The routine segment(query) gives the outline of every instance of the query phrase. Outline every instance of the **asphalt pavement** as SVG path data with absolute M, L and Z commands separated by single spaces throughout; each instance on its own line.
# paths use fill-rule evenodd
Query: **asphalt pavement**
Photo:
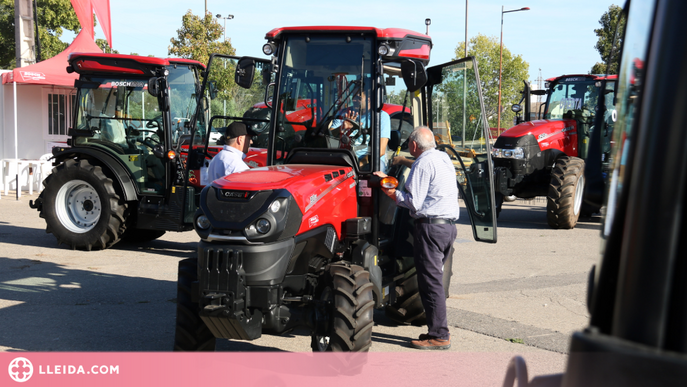
M 158 240 L 140 245 L 121 243 L 106 251 L 83 252 L 57 245 L 55 238 L 45 232 L 45 221 L 27 204 L 34 196 L 22 195 L 18 202 L 13 195 L 0 197 L 0 351 L 171 351 L 174 331 L 177 262 L 194 254 L 198 237 L 194 232 L 168 233 Z M 447 305 L 453 352 L 492 354 L 497 358 L 495 375 L 504 375 L 507 361 L 516 353 L 527 360 L 530 376 L 564 371 L 569 338 L 572 332 L 585 328 L 589 318 L 586 306 L 586 292 L 589 269 L 600 260 L 600 218 L 583 219 L 574 230 L 552 230 L 546 225 L 545 200 L 506 202 L 498 222 L 498 244 L 475 243 L 466 212 L 462 209 L 455 249 L 452 281 Z M 375 311 L 372 352 L 416 351 L 408 346 L 409 340 L 426 331 L 420 327 L 395 325 L 385 317 L 383 311 Z M 310 352 L 308 332 L 295 332 L 285 336 L 265 336 L 249 342 L 221 340 L 218 344 L 218 351 L 275 351 Z

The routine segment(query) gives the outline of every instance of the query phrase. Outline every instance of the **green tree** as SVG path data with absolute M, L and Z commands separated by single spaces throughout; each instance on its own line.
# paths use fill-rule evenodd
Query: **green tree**
M 483 94 L 484 104 L 490 127 L 497 127 L 498 115 L 499 70 L 500 56 L 500 44 L 498 38 L 479 34 L 469 40 L 468 55 L 476 58 L 478 67 L 481 87 Z M 523 81 L 528 79 L 529 64 L 519 55 L 514 55 L 504 45 L 503 50 L 502 85 L 501 102 L 502 107 L 501 118 L 501 128 L 511 128 L 515 114 L 511 111 L 510 106 L 520 100 Z M 464 42 L 460 42 L 456 48 L 456 59 L 464 56 Z
M 591 69 L 591 74 L 617 74 L 619 64 L 620 48 L 622 45 L 622 30 L 624 26 L 624 19 L 621 17 L 622 13 L 622 7 L 615 5 L 611 5 L 608 10 L 603 14 L 599 20 L 600 28 L 593 30 L 599 39 L 595 46 L 601 57 L 602 62 L 597 62 Z
M 41 51 L 41 61 L 53 57 L 67 48 L 68 44 L 60 40 L 65 29 L 77 33 L 81 28 L 73 8 L 69 0 L 37 0 L 37 11 L 35 16 L 38 22 Z M 15 30 L 14 21 L 14 0 L 0 0 L 0 67 L 12 69 L 16 66 Z
M 177 57 L 196 60 L 202 63 L 207 63 L 212 53 L 219 53 L 229 55 L 235 55 L 235 49 L 232 47 L 230 39 L 223 41 L 221 39 L 223 35 L 223 27 L 213 15 L 209 12 L 202 18 L 193 14 L 190 9 L 182 18 L 182 27 L 177 30 L 177 38 L 170 39 L 171 44 L 168 48 L 168 53 Z

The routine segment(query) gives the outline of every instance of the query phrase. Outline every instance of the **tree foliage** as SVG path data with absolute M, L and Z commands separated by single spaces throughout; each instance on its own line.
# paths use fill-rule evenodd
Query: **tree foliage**
M 211 53 L 219 53 L 229 55 L 235 55 L 235 49 L 232 47 L 230 39 L 226 41 L 222 41 L 223 32 L 223 27 L 213 15 L 209 12 L 202 18 L 193 14 L 189 9 L 186 14 L 182 17 L 182 27 L 177 30 L 177 38 L 170 39 L 171 44 L 168 48 L 168 53 L 177 57 L 196 60 L 202 63 L 207 63 Z
M 621 17 L 622 13 L 622 7 L 615 5 L 611 5 L 608 10 L 603 14 L 599 20 L 600 28 L 594 30 L 598 40 L 595 46 L 601 57 L 602 62 L 597 62 L 591 69 L 591 74 L 617 74 L 619 64 L 620 48 L 622 45 L 622 32 L 625 20 Z
M 119 54 L 119 52 L 118 51 L 111 48 L 108 43 L 107 40 L 103 39 L 96 39 L 95 42 L 97 46 L 101 49 L 103 53 L 114 54 Z M 132 53 L 131 55 L 138 55 L 133 53 Z
M 485 109 L 490 127 L 497 127 L 498 115 L 499 72 L 500 54 L 500 44 L 498 38 L 479 34 L 470 40 L 468 48 L 468 55 L 476 58 L 478 67 L 481 87 L 483 94 Z M 501 128 L 508 128 L 512 126 L 514 114 L 509 107 L 516 103 L 520 100 L 523 81 L 528 79 L 529 64 L 519 55 L 514 55 L 504 45 L 503 50 L 502 82 L 501 115 Z M 463 41 L 455 48 L 456 58 L 462 58 L 465 51 Z
M 79 32 L 81 28 L 73 8 L 69 0 L 37 0 L 37 11 L 35 16 L 38 23 L 41 53 L 41 61 L 53 57 L 68 47 L 68 43 L 62 42 L 60 38 L 65 30 Z M 0 0 L 0 67 L 12 69 L 16 66 L 16 59 L 14 13 L 14 0 Z

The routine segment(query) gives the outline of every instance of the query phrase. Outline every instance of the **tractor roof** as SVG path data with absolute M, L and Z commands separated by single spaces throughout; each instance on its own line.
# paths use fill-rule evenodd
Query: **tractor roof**
M 373 27 L 359 26 L 299 26 L 295 27 L 286 27 L 276 28 L 268 32 L 265 37 L 268 41 L 281 40 L 282 34 L 289 33 L 298 34 L 302 33 L 311 34 L 345 33 L 349 32 L 356 33 L 374 33 L 379 41 L 392 44 L 396 49 L 392 57 L 403 58 L 418 59 L 428 64 L 432 46 L 431 37 L 425 34 L 406 29 L 394 28 L 390 28 L 382 29 Z
M 577 78 L 581 77 L 588 78 L 592 80 L 617 80 L 617 75 L 611 75 L 605 76 L 607 75 L 593 74 L 567 74 L 569 75 L 564 75 L 547 79 L 545 80 L 549 82 L 555 82 L 553 81 L 559 82 L 565 78 Z
M 70 65 L 67 69 L 68 72 L 87 73 L 110 73 L 153 76 L 155 68 L 166 67 L 176 65 L 184 65 L 193 66 L 204 69 L 205 65 L 200 62 L 194 60 L 179 58 L 159 58 L 143 56 L 99 53 L 70 53 L 68 60 Z

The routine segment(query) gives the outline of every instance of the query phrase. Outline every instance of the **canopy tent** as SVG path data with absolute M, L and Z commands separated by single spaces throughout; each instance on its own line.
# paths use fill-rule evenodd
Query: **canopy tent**
M 74 80 L 78 78 L 78 73 L 67 73 L 68 59 L 69 54 L 73 52 L 88 52 L 101 53 L 102 51 L 95 43 L 92 37 L 88 31 L 82 30 L 76 37 L 72 43 L 61 53 L 47 60 L 28 66 L 16 68 L 11 72 L 2 73 L 2 84 L 15 82 L 19 84 L 55 85 L 72 87 L 74 84 Z
M 12 72 L 2 73 L 2 84 L 13 83 L 14 105 L 14 154 L 15 160 L 19 160 L 18 148 L 17 88 L 17 84 L 50 85 L 72 87 L 79 74 L 73 73 L 67 73 L 68 59 L 69 55 L 74 52 L 97 53 L 103 53 L 94 41 L 94 11 L 98 19 L 108 44 L 112 47 L 110 8 L 109 0 L 70 0 L 73 6 L 82 28 L 71 44 L 62 52 L 51 58 L 32 65 L 16 68 Z M 21 188 L 17 185 L 17 199 Z

